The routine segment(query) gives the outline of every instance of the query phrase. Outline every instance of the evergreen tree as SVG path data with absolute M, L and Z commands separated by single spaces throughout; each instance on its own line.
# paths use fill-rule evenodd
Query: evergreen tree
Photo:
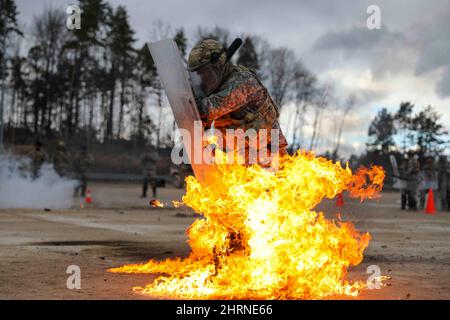
M 444 130 L 443 124 L 439 123 L 440 115 L 436 112 L 432 106 L 427 106 L 412 119 L 412 128 L 415 132 L 416 138 L 416 143 L 420 159 L 430 155 L 436 156 L 442 153 L 445 147 L 444 145 L 445 141 L 443 136 L 448 134 L 448 132 Z
M 399 107 L 399 110 L 395 113 L 394 118 L 396 124 L 402 135 L 401 139 L 402 141 L 402 150 L 404 155 L 406 152 L 408 147 L 414 144 L 413 137 L 411 133 L 412 126 L 413 122 L 412 118 L 414 107 L 414 105 L 409 102 L 402 102 Z
M 187 39 L 185 35 L 184 30 L 183 28 L 180 28 L 176 33 L 174 37 L 174 41 L 175 41 L 181 53 L 182 57 L 185 57 L 187 52 L 186 53 L 187 47 Z
M 377 115 L 370 125 L 368 134 L 371 141 L 367 145 L 369 150 L 376 151 L 384 155 L 388 154 L 395 145 L 394 142 L 394 137 L 396 130 L 394 124 L 394 117 L 390 114 L 386 108 L 381 109 Z
M 4 65 L 6 49 L 7 45 L 6 42 L 9 36 L 14 33 L 22 35 L 22 33 L 18 26 L 17 18 L 18 14 L 17 7 L 14 0 L 0 0 L 0 63 L 0 68 Z

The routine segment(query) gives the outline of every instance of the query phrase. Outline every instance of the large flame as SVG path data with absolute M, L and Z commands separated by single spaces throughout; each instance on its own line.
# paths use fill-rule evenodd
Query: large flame
M 348 268 L 362 262 L 364 249 L 368 246 L 371 235 L 358 233 L 351 223 L 327 220 L 322 213 L 311 210 L 325 198 L 332 198 L 346 189 L 352 197 L 374 198 L 381 190 L 384 178 L 384 172 L 381 167 L 361 168 L 354 175 L 349 168 L 306 152 L 300 152 L 293 156 L 280 158 L 278 171 L 264 169 L 259 166 L 219 165 L 215 184 L 202 185 L 192 176 L 187 178 L 187 191 L 183 199 L 184 203 L 203 215 L 193 223 L 187 231 L 189 238 L 188 242 L 192 250 L 188 257 L 158 261 L 152 260 L 142 265 L 128 265 L 108 270 L 119 273 L 152 273 L 161 274 L 156 280 L 144 287 L 136 287 L 133 289 L 156 297 L 189 298 L 262 299 L 318 299 L 341 295 L 356 296 L 365 285 L 362 281 L 349 282 L 346 278 Z

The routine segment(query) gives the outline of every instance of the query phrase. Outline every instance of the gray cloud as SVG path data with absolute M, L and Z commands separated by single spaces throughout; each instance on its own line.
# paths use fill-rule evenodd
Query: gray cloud
M 313 47 L 314 50 L 343 50 L 351 54 L 361 51 L 371 50 L 380 46 L 402 46 L 406 42 L 403 34 L 399 32 L 392 32 L 385 28 L 378 30 L 370 30 L 365 27 L 353 27 L 353 28 L 341 31 L 330 31 L 324 34 L 318 39 Z
M 382 90 L 375 90 L 362 89 L 351 92 L 355 95 L 356 99 L 358 105 L 366 105 L 373 101 L 381 100 L 381 99 L 385 98 L 388 94 L 386 91 Z
M 442 69 L 442 73 L 441 77 L 436 84 L 436 93 L 443 98 L 450 97 L 450 18 L 450 3 L 446 6 L 441 7 L 439 11 L 435 13 L 433 23 L 427 24 L 418 24 L 414 29 L 412 35 L 416 37 L 421 48 L 417 64 L 415 70 L 415 74 L 419 76 L 432 72 L 438 69 Z
M 448 39 L 440 39 L 427 43 L 420 54 L 416 67 L 415 71 L 416 75 L 421 75 L 434 70 L 442 66 L 448 65 L 450 62 L 450 38 Z
M 450 97 L 450 66 L 447 66 L 444 71 L 444 73 L 441 79 L 438 81 L 437 86 L 437 92 L 440 97 Z
M 409 20 L 400 24 L 391 19 L 386 19 L 382 30 L 370 30 L 363 26 L 355 26 L 324 32 L 316 41 L 310 50 L 311 62 L 320 66 L 318 70 L 326 70 L 337 64 L 353 69 L 363 68 L 369 66 L 374 76 L 381 80 L 389 76 L 403 72 L 412 76 L 421 77 L 442 67 L 442 78 L 436 78 L 435 89 L 437 94 L 442 98 L 450 97 L 450 38 L 448 34 L 450 30 L 450 1 L 438 1 L 435 5 L 424 8 L 423 15 L 410 16 Z M 385 5 L 381 5 L 382 15 L 386 12 Z M 417 2 L 408 6 L 417 8 Z M 396 27 L 395 29 L 387 26 L 388 24 Z M 322 65 L 319 61 L 326 61 Z
M 415 56 L 411 54 L 411 44 L 404 33 L 397 31 L 391 31 L 388 27 L 384 26 L 382 30 L 370 30 L 365 27 L 354 27 L 344 30 L 327 32 L 320 37 L 312 47 L 312 52 L 320 52 L 331 57 L 335 64 L 358 68 L 370 67 L 373 75 L 378 78 L 382 78 L 386 75 L 403 71 L 408 69 L 415 64 Z

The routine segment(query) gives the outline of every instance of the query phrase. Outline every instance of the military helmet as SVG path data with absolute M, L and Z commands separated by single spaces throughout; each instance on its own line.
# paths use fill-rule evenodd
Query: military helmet
M 200 42 L 192 49 L 188 59 L 188 70 L 190 73 L 191 82 L 196 96 L 201 97 L 207 96 L 216 90 L 223 81 L 226 63 L 227 63 L 227 56 L 225 47 L 219 42 L 213 39 L 207 39 Z
M 221 66 L 225 65 L 227 59 L 226 54 L 226 48 L 219 42 L 213 39 L 207 39 L 199 42 L 191 51 L 188 60 L 188 67 L 189 71 L 195 71 L 211 63 L 216 65 Z

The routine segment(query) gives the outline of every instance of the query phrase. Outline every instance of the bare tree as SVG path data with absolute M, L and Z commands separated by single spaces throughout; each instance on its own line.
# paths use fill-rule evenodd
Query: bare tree
M 309 150 L 314 150 L 317 144 L 318 138 L 319 137 L 322 118 L 324 111 L 328 105 L 329 100 L 330 96 L 330 85 L 326 84 L 323 88 L 317 89 L 317 94 L 316 96 L 317 102 L 314 109 L 314 117 L 312 129 L 313 129 L 310 142 Z
M 67 31 L 65 24 L 65 15 L 63 11 L 51 8 L 47 8 L 42 15 L 36 17 L 31 29 L 34 43 L 34 47 L 30 51 L 33 56 L 35 64 L 33 65 L 34 71 L 37 75 L 38 87 L 43 88 L 36 93 L 38 98 L 34 105 L 35 119 L 35 130 L 38 131 L 38 124 L 40 121 L 40 126 L 48 133 L 50 132 L 52 123 L 52 116 L 54 97 L 57 92 L 56 85 L 56 78 L 58 62 L 64 42 Z
M 338 157 L 341 144 L 342 133 L 345 125 L 346 119 L 348 115 L 353 109 L 356 103 L 356 98 L 353 94 L 349 96 L 341 109 L 341 116 L 338 123 L 338 127 L 336 139 L 336 143 L 335 148 L 333 152 L 333 158 L 335 161 Z
M 158 41 L 169 37 L 173 32 L 172 26 L 168 23 L 162 20 L 158 19 L 157 21 L 153 22 L 151 29 L 149 30 L 150 40 L 153 41 Z
M 256 52 L 256 56 L 258 57 L 259 68 L 257 72 L 258 76 L 263 82 L 267 82 L 268 76 L 269 76 L 269 72 L 268 68 L 270 63 L 269 60 L 269 52 L 271 51 L 271 47 L 267 39 L 257 36 L 251 36 L 252 41 Z
M 213 27 L 215 28 L 198 27 L 195 42 L 197 42 L 206 39 L 214 39 L 226 46 L 230 43 L 231 43 L 231 36 L 229 30 L 226 29 L 218 26 Z
M 289 100 L 290 89 L 292 88 L 292 84 L 296 74 L 296 65 L 295 60 L 296 60 L 294 52 L 287 48 L 283 47 L 281 48 L 277 48 L 269 51 L 268 62 L 268 83 L 271 94 L 274 101 L 279 107 L 281 109 L 288 98 Z
M 316 78 L 309 71 L 305 69 L 302 63 L 298 61 L 296 66 L 296 70 L 294 78 L 294 84 L 293 88 L 294 92 L 295 109 L 294 113 L 289 120 L 293 122 L 292 128 L 293 130 L 293 144 L 292 149 L 297 149 L 302 147 L 303 134 L 303 130 L 305 123 L 305 116 L 310 105 L 311 104 L 316 93 Z M 288 123 L 288 131 L 291 126 Z

